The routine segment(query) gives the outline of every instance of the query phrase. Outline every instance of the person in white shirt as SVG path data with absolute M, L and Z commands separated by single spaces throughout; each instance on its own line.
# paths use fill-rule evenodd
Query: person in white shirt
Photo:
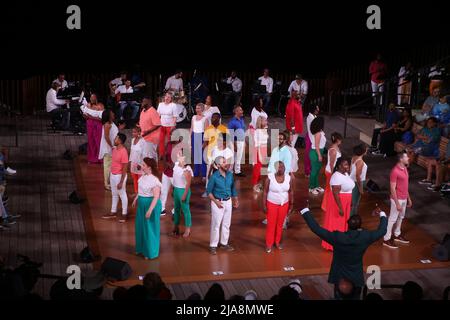
M 110 175 L 112 159 L 112 149 L 114 146 L 114 141 L 119 131 L 118 127 L 114 124 L 115 117 L 114 112 L 110 110 L 105 110 L 102 114 L 102 126 L 103 124 L 102 132 L 102 136 L 100 145 L 98 158 L 103 160 L 104 178 L 104 189 L 111 191 L 110 179 Z
M 237 76 L 236 72 L 232 71 L 230 75 L 231 76 L 226 79 L 226 84 L 231 84 L 232 90 L 231 92 L 227 92 L 226 94 L 226 98 L 224 102 L 225 107 L 226 105 L 226 110 L 231 110 L 237 105 L 239 105 L 241 98 L 242 86 L 242 82 Z
M 135 101 L 121 101 L 119 102 L 120 108 L 119 113 L 118 115 L 120 119 L 124 119 L 124 111 L 126 107 L 131 107 L 132 111 L 131 119 L 136 119 L 137 115 L 139 111 L 139 104 Z M 125 84 L 121 85 L 115 90 L 115 94 L 126 94 L 133 93 L 134 91 L 130 80 L 125 80 Z
M 221 114 L 220 110 L 217 106 L 213 106 L 213 100 L 211 95 L 208 95 L 206 98 L 205 102 L 203 115 L 205 116 L 209 124 L 211 124 L 211 118 L 213 114 L 217 113 Z
M 136 126 L 132 130 L 132 139 L 131 144 L 129 162 L 130 160 L 130 171 L 133 181 L 134 189 L 134 193 L 137 194 L 138 192 L 138 181 L 142 174 L 142 168 L 141 170 L 142 162 L 144 157 L 145 145 L 145 140 L 141 136 L 141 129 Z
M 304 163 L 305 177 L 309 178 L 311 171 L 311 162 L 309 157 L 309 153 L 311 149 L 313 138 L 313 136 L 310 129 L 310 126 L 313 120 L 318 116 L 319 112 L 320 111 L 319 106 L 311 105 L 310 107 L 310 111 L 307 117 L 306 122 L 307 130 L 307 134 L 305 138 L 305 150 Z
M 69 129 L 70 120 L 69 116 L 68 109 L 62 107 L 70 101 L 59 99 L 57 97 L 57 92 L 60 87 L 58 83 L 54 81 L 51 86 L 47 93 L 46 98 L 46 111 L 51 115 L 52 119 L 52 126 L 56 127 L 59 126 L 63 130 Z
M 299 99 L 302 105 L 303 106 L 305 102 L 307 94 L 308 94 L 308 85 L 307 81 L 303 79 L 301 74 L 297 74 L 295 80 L 291 82 L 291 83 L 288 89 L 289 95 L 291 95 L 292 91 L 296 91 L 299 95 Z
M 264 111 L 263 106 L 263 98 L 261 97 L 259 97 L 256 102 L 254 107 L 251 112 L 251 121 L 249 125 L 249 129 L 256 129 L 256 126 L 257 120 L 260 116 L 261 117 L 265 118 L 267 121 L 268 117 L 268 116 L 266 112 Z
M 254 139 L 253 160 L 254 166 L 253 164 L 252 180 L 253 190 L 256 192 L 260 192 L 264 189 L 261 183 L 259 183 L 261 175 L 262 167 L 263 163 L 267 164 L 267 150 L 269 136 L 268 131 L 268 126 L 267 117 L 260 116 L 257 118 L 256 125 L 254 131 Z
M 194 164 L 194 177 L 201 177 L 206 180 L 206 163 L 203 156 L 203 147 L 204 135 L 205 129 L 210 125 L 207 119 L 204 115 L 204 109 L 205 107 L 203 103 L 197 103 L 195 111 L 196 111 L 196 115 L 192 117 L 190 131 L 192 152 L 193 156 Z
M 311 174 L 309 180 L 309 192 L 314 195 L 318 195 L 319 193 L 324 192 L 324 189 L 320 187 L 319 182 L 319 175 L 322 164 L 324 150 L 326 143 L 326 139 L 324 131 L 324 118 L 318 117 L 311 122 L 310 129 L 312 136 L 312 144 L 311 149 L 309 153 L 311 164 Z
M 328 149 L 327 162 L 325 169 L 325 173 L 326 181 L 325 190 L 321 206 L 322 210 L 326 212 L 328 203 L 332 200 L 332 195 L 331 191 L 330 180 L 334 170 L 336 162 L 342 155 L 340 150 L 340 146 L 343 140 L 342 135 L 337 132 L 333 132 L 331 135 L 331 145 Z
M 126 78 L 127 80 L 127 76 L 126 72 L 121 72 L 119 77 L 116 78 L 110 81 L 109 84 L 110 93 L 108 96 L 107 105 L 111 107 L 115 106 L 116 104 L 116 94 L 115 92 L 117 88 L 121 85 L 125 84 Z
M 228 170 L 232 172 L 234 165 L 234 152 L 229 146 L 232 142 L 232 138 L 226 134 L 222 134 L 218 136 L 217 145 L 212 149 L 211 154 L 208 160 L 209 165 L 208 166 L 208 170 L 207 175 L 210 176 L 214 167 L 214 162 L 218 157 L 222 157 L 226 160 L 226 164 L 229 165 Z
M 176 105 L 172 101 L 172 96 L 170 93 L 166 93 L 164 97 L 164 101 L 158 104 L 157 111 L 161 118 L 161 122 L 159 147 L 159 151 L 160 159 L 165 155 L 165 151 L 166 145 L 168 140 L 170 140 L 170 135 L 172 130 L 176 125 L 177 113 L 177 109 Z
M 399 79 L 398 88 L 398 105 L 400 106 L 404 104 L 410 104 L 411 92 L 411 85 L 412 85 L 410 77 L 411 77 L 412 70 L 412 66 L 410 62 L 409 61 L 406 65 L 401 67 L 398 75 Z
M 289 212 L 292 211 L 294 200 L 293 190 L 291 176 L 285 173 L 286 169 L 282 161 L 278 161 L 274 164 L 276 172 L 269 174 L 264 186 L 263 201 L 263 210 L 267 216 L 266 239 L 266 253 L 271 253 L 274 243 L 278 250 L 282 250 L 283 246 L 281 242 L 283 226 Z
M 190 166 L 186 165 L 185 157 L 179 155 L 178 160 L 174 165 L 173 172 L 173 184 L 174 214 L 174 228 L 173 235 L 178 237 L 180 233 L 179 228 L 181 214 L 181 210 L 184 214 L 185 230 L 183 237 L 185 238 L 189 237 L 192 224 L 191 218 L 190 203 L 191 192 L 190 188 L 193 175 L 193 172 Z
M 264 104 L 264 108 L 267 112 L 271 102 L 271 95 L 273 91 L 273 80 L 269 75 L 269 69 L 264 69 L 263 74 L 264 75 L 258 78 L 260 82 L 260 84 L 266 86 L 266 92 L 263 96 Z
M 64 73 L 60 73 L 57 78 L 53 82 L 59 83 L 58 84 L 61 90 L 63 90 L 67 88 L 68 87 L 68 83 L 65 79 L 65 75 Z
M 167 79 L 165 87 L 165 90 L 170 92 L 177 93 L 183 91 L 183 84 L 182 75 L 183 75 L 182 71 L 176 71 L 175 75 L 172 76 Z
M 358 209 L 361 197 L 364 193 L 364 190 L 368 167 L 363 158 L 367 153 L 367 147 L 363 144 L 359 144 L 353 148 L 353 156 L 351 162 L 351 171 L 350 176 L 355 183 L 355 186 L 352 192 L 352 208 L 350 214 L 352 216 L 358 214 Z
M 348 227 L 347 222 L 350 216 L 352 197 L 352 192 L 355 185 L 349 174 L 350 170 L 350 160 L 341 157 L 337 160 L 334 172 L 330 179 L 330 183 L 334 201 L 327 204 L 327 209 L 323 228 L 331 232 L 335 231 L 346 232 Z M 325 241 L 322 241 L 322 247 L 327 250 L 333 250 L 332 245 Z

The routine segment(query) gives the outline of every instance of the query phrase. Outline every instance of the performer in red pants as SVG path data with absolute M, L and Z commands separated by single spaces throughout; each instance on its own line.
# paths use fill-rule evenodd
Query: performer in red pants
M 288 213 L 292 210 L 293 202 L 293 190 L 290 175 L 285 175 L 285 164 L 281 161 L 277 161 L 275 164 L 276 174 L 270 173 L 265 181 L 263 199 L 264 212 L 266 212 L 267 216 L 266 241 L 266 252 L 269 253 L 272 251 L 273 243 L 280 251 L 283 247 L 281 241 L 282 238 L 283 224 Z

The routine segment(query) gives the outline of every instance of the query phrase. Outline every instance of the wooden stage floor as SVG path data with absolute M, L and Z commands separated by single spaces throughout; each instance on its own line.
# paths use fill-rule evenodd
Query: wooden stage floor
M 193 226 L 189 239 L 170 237 L 173 226 L 171 218 L 172 199 L 169 195 L 166 207 L 170 213 L 161 218 L 161 235 L 160 258 L 153 260 L 145 260 L 134 255 L 134 212 L 131 208 L 130 199 L 129 220 L 123 225 L 114 220 L 104 220 L 100 217 L 111 209 L 111 194 L 103 188 L 103 169 L 101 165 L 88 165 L 84 156 L 79 156 L 74 161 L 78 189 L 82 197 L 88 200 L 81 205 L 89 244 L 93 250 L 104 258 L 109 256 L 126 261 L 132 266 L 133 275 L 126 281 L 115 283 L 126 286 L 141 283 L 137 277 L 151 271 L 160 273 L 166 283 L 174 283 L 286 276 L 299 276 L 328 273 L 332 255 L 321 248 L 321 240 L 311 232 L 298 212 L 308 196 L 311 209 L 318 221 L 322 224 L 323 214 L 320 208 L 322 197 L 308 195 L 307 179 L 298 173 L 295 188 L 295 213 L 291 217 L 289 229 L 284 231 L 284 247 L 282 251 L 275 250 L 269 254 L 265 253 L 265 225 L 261 223 L 265 216 L 261 209 L 262 194 L 254 193 L 250 182 L 251 166 L 244 166 L 245 178 L 237 178 L 237 188 L 240 200 L 240 208 L 234 209 L 231 226 L 230 242 L 235 248 L 235 252 L 226 252 L 219 250 L 216 256 L 209 255 L 210 220 L 209 201 L 200 197 L 204 190 L 204 183 L 198 180 L 192 187 L 191 206 Z M 432 259 L 431 251 L 435 241 L 423 231 L 405 219 L 403 229 L 406 235 L 411 241 L 411 245 L 403 245 L 395 250 L 382 246 L 381 240 L 371 246 L 366 253 L 364 261 L 365 268 L 370 265 L 378 265 L 383 270 L 421 269 L 449 267 L 450 263 L 439 262 Z M 378 218 L 370 216 L 376 202 L 380 204 L 384 210 L 388 211 L 382 200 L 373 195 L 365 194 L 361 202 L 360 213 L 363 218 L 363 228 L 373 229 L 378 226 Z M 128 183 L 128 195 L 132 193 L 132 183 L 129 176 Z M 433 262 L 429 264 L 421 263 L 420 259 L 429 259 Z M 223 275 L 213 275 L 217 271 L 222 271 Z M 293 271 L 285 271 L 289 267 L 293 267 Z

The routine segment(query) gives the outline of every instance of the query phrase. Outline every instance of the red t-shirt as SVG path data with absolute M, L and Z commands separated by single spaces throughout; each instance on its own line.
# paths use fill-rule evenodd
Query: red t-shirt
M 124 164 L 128 164 L 128 153 L 126 148 L 124 147 L 119 148 L 121 149 L 113 148 L 112 152 L 111 173 L 116 175 L 118 174 L 122 174 L 122 165 Z
M 375 82 L 376 83 L 381 83 L 385 81 L 385 79 L 387 71 L 387 67 L 385 63 L 377 60 L 373 60 L 375 61 L 372 61 L 369 67 L 369 72 L 371 75 L 371 81 Z
M 408 188 L 409 180 L 409 176 L 407 168 L 403 168 L 401 167 L 397 164 L 391 171 L 390 176 L 390 182 L 392 183 L 396 182 L 396 191 L 397 199 L 402 200 L 407 200 L 408 198 L 409 193 Z

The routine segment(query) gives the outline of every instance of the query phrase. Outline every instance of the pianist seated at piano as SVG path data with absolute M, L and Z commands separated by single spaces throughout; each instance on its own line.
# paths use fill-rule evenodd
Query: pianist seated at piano
M 131 109 L 132 113 L 131 115 L 131 119 L 136 119 L 137 116 L 139 111 L 139 105 L 137 101 L 125 99 L 123 98 L 127 95 L 125 94 L 130 94 L 134 93 L 134 89 L 131 85 L 131 81 L 126 79 L 125 84 L 121 85 L 115 90 L 116 98 L 119 103 L 120 108 L 118 114 L 119 119 L 125 119 L 124 115 L 125 110 L 127 107 Z
M 70 101 L 57 98 L 57 93 L 60 88 L 60 86 L 55 80 L 51 86 L 47 93 L 46 98 L 46 109 L 47 113 L 51 115 L 52 121 L 52 127 L 56 129 L 63 130 L 69 130 L 70 126 L 69 110 L 68 110 L 67 106 Z

